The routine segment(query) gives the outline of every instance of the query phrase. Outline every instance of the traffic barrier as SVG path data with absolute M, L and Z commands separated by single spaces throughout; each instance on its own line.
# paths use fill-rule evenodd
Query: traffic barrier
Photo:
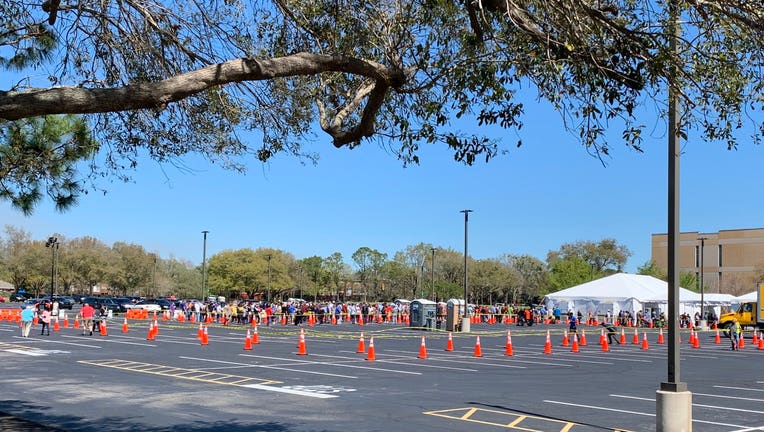
M 576 333 L 574 333 L 573 336 L 573 341 L 572 343 L 571 352 L 576 353 L 580 352 L 579 351 L 579 345 L 578 338 Z
M 505 355 L 508 356 L 513 356 L 513 348 L 511 336 L 509 329 L 507 332 L 507 338 L 505 348 Z
M 253 328 L 252 334 L 251 336 L 252 344 L 255 345 L 259 344 L 259 338 L 257 325 L 256 324 Z
M 659 344 L 664 344 L 665 342 L 665 340 L 662 328 L 660 328 L 657 342 Z
M 453 342 L 452 333 L 450 330 L 448 333 L 448 337 L 446 346 L 445 350 L 448 351 L 452 351 L 454 350 L 454 346 Z
M 646 332 L 643 332 L 643 337 L 641 347 L 642 350 L 647 350 L 649 349 L 649 345 L 648 341 L 647 334 Z
M 364 338 L 364 334 L 362 331 L 360 334 L 360 338 L 358 344 L 357 353 L 364 353 L 366 352 Z
M 426 359 L 427 357 L 425 341 L 425 337 L 423 336 L 422 335 L 421 342 L 418 357 L 418 358 L 422 359 Z
M 252 345 L 251 334 L 249 329 L 247 329 L 247 331 L 243 350 L 251 350 L 253 349 Z
M 548 329 L 546 335 L 546 340 L 544 350 L 544 354 L 551 354 L 552 352 L 551 341 L 550 336 L 550 332 Z
M 562 344 L 563 347 L 567 347 L 570 345 L 569 340 L 569 338 L 567 330 L 565 330 L 564 333 L 563 337 Z
M 123 322 L 122 329 L 122 333 L 128 333 L 128 331 L 129 331 L 127 318 L 125 317 Z
M 371 338 L 370 336 L 369 346 L 366 359 L 368 361 L 372 361 L 376 360 L 374 344 L 373 339 L 373 335 Z
M 474 351 L 474 357 L 482 357 L 482 350 L 480 342 L 480 338 L 481 337 L 477 336 Z
M 300 332 L 298 344 L 298 350 L 297 355 L 307 355 L 306 344 L 304 329 L 300 328 Z

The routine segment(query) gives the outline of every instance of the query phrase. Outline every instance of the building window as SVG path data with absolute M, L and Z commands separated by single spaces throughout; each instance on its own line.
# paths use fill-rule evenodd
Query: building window
M 695 267 L 698 268 L 700 267 L 700 246 L 695 245 Z
M 718 275 L 718 279 L 717 292 L 720 293 L 721 293 L 722 279 L 722 272 L 719 272 Z
M 720 243 L 718 246 L 718 266 L 721 267 L 722 267 L 722 246 Z

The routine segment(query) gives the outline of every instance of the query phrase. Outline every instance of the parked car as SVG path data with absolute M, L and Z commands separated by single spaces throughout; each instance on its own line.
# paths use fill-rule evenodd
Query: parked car
M 13 302 L 23 302 L 27 300 L 27 296 L 25 294 L 19 293 L 15 293 L 10 295 L 10 301 Z
M 75 302 L 74 298 L 70 296 L 58 296 L 56 298 L 59 304 L 59 309 L 65 309 L 72 310 L 73 306 Z
M 138 302 L 131 307 L 134 309 L 144 309 L 150 311 L 157 311 L 168 310 L 170 307 L 170 301 L 163 299 L 146 299 Z

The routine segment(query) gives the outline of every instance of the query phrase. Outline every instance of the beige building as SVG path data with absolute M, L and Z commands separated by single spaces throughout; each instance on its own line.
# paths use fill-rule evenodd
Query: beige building
M 706 232 L 684 232 L 680 234 L 679 257 L 680 272 L 693 272 L 699 278 L 702 269 L 705 292 L 739 295 L 754 291 L 757 282 L 764 279 L 764 228 L 752 229 L 722 230 L 716 233 Z M 652 234 L 652 243 L 651 258 L 654 263 L 665 271 L 667 267 L 668 257 L 668 235 L 664 234 Z

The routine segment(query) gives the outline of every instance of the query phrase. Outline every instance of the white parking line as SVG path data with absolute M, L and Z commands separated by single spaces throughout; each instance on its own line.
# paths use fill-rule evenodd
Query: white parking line
M 748 391 L 759 392 L 764 392 L 764 389 L 755 389 L 740 387 L 726 386 L 716 385 L 713 387 L 718 388 L 720 388 L 738 390 Z
M 598 410 L 610 411 L 628 414 L 656 417 L 655 413 L 642 412 L 603 407 L 598 406 L 594 406 L 579 404 L 558 401 L 548 400 L 544 400 L 543 402 L 577 407 Z M 740 428 L 745 428 L 746 426 L 731 424 L 715 422 L 693 419 L 692 421 L 695 423 L 699 423 Z
M 727 411 L 737 411 L 749 413 L 764 414 L 764 411 L 755 411 L 748 409 L 744 409 L 729 407 L 725 407 L 721 406 L 692 403 L 692 407 L 693 406 L 712 409 L 719 409 Z M 624 395 L 610 394 L 609 397 L 630 399 L 637 400 L 650 401 L 655 402 L 655 398 L 649 398 Z M 734 399 L 739 399 L 738 397 Z

